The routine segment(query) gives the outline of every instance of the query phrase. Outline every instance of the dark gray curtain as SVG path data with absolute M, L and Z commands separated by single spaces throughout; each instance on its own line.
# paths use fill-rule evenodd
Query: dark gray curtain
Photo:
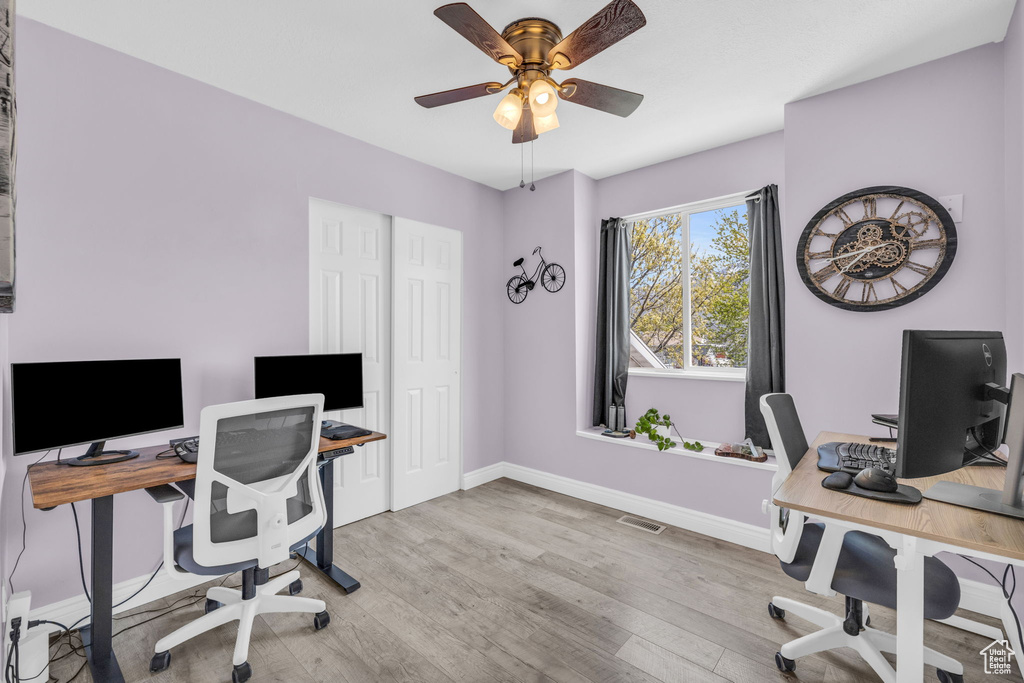
M 623 406 L 627 382 L 630 346 L 629 339 L 629 292 L 630 260 L 629 227 L 620 217 L 602 220 L 600 238 L 600 261 L 597 310 L 597 325 L 593 417 L 593 425 L 610 424 L 606 422 L 609 405 Z
M 745 402 L 745 434 L 758 446 L 770 447 L 770 442 L 759 404 L 760 397 L 765 393 L 785 392 L 784 337 L 784 288 L 781 222 L 778 209 L 777 186 L 772 184 L 747 197 L 747 209 L 750 234 L 750 310 Z

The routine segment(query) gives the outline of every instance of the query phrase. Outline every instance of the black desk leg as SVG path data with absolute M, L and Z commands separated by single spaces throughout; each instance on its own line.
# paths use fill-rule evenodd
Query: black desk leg
M 113 496 L 92 499 L 92 540 L 91 581 L 92 601 L 91 624 L 80 629 L 93 680 L 97 683 L 125 683 L 112 647 L 112 561 L 113 539 Z
M 326 522 L 324 528 L 316 535 L 316 549 L 312 550 L 308 546 L 299 552 L 301 557 L 316 567 L 344 590 L 346 594 L 352 593 L 360 587 L 360 582 L 333 564 L 333 554 L 334 462 L 329 460 L 320 466 L 319 471 L 326 509 Z

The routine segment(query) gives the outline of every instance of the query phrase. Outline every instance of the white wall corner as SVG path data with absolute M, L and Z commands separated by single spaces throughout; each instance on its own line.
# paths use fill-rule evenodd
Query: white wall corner
M 461 489 L 467 490 L 497 479 L 504 477 L 505 462 L 500 462 L 469 472 L 463 473 Z
M 649 519 L 764 552 L 769 552 L 769 529 L 655 500 L 505 462 L 501 462 L 463 475 L 463 490 L 503 477 L 508 478 L 590 502 L 644 517 Z

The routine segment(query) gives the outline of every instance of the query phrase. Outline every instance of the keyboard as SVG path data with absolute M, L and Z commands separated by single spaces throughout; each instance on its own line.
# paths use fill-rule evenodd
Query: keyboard
M 321 429 L 321 436 L 333 440 L 341 440 L 370 435 L 372 431 L 352 425 L 344 423 L 339 423 L 329 428 Z
M 832 472 L 842 470 L 855 474 L 866 468 L 878 468 L 893 473 L 895 469 L 896 450 L 875 444 L 868 444 L 841 442 L 830 442 L 818 447 L 818 469 Z

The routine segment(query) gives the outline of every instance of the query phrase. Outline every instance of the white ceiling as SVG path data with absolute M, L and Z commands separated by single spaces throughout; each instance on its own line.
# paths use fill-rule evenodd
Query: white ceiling
M 431 14 L 444 0 L 311 0 L 300 2 L 257 0 L 17 0 L 19 14 L 395 152 L 503 190 L 519 183 L 520 150 L 490 117 L 499 97 L 487 97 L 429 110 L 414 104 L 413 96 L 482 82 L 507 80 L 509 73 Z M 597 179 L 782 128 L 784 103 L 885 74 L 1004 38 L 1014 0 L 638 0 L 649 24 L 571 72 L 556 72 L 643 93 L 646 100 L 626 119 L 563 102 L 558 110 L 561 127 L 534 142 L 537 178 L 573 168 Z M 557 23 L 565 35 L 604 6 L 606 0 L 474 0 L 470 3 L 497 31 L 520 17 L 541 16 Z

